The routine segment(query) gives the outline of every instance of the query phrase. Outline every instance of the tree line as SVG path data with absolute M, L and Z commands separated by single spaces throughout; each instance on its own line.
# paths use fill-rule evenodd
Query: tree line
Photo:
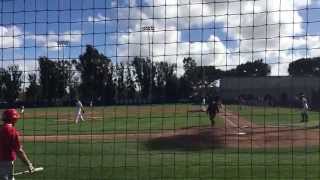
M 187 100 L 207 96 L 214 93 L 219 93 L 216 85 L 218 78 L 231 76 L 244 77 L 252 76 L 259 77 L 270 75 L 270 66 L 262 61 L 262 59 L 251 62 L 244 63 L 225 71 L 218 69 L 214 66 L 197 66 L 195 58 L 187 57 L 183 59 L 183 64 L 184 74 L 180 76 L 177 75 L 177 65 L 166 62 L 153 62 L 150 58 L 138 57 L 134 57 L 132 61 L 115 63 L 91 45 L 87 45 L 84 53 L 80 55 L 78 60 L 52 60 L 44 56 L 38 58 L 39 68 L 39 72 L 31 72 L 27 77 L 29 84 L 25 90 L 21 89 L 23 73 L 16 64 L 5 68 L 0 68 L 0 99 L 9 103 L 13 103 L 19 99 L 31 103 L 38 103 L 55 104 L 63 102 L 72 102 L 77 98 L 87 102 L 91 101 L 97 104 L 103 104 L 126 103 L 130 102 L 134 103 L 149 102 L 175 102 L 179 100 Z M 307 74 L 314 75 L 319 75 L 320 62 L 318 58 L 311 59 L 303 59 L 290 63 L 288 71 L 290 75 L 298 76 Z

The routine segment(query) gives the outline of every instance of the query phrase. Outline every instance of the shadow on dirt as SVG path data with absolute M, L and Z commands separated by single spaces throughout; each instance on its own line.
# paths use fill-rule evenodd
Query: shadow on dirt
M 146 147 L 150 150 L 170 150 L 191 151 L 197 151 L 211 149 L 222 148 L 223 146 L 223 141 L 215 136 L 213 132 L 207 131 L 203 131 L 205 132 L 201 132 L 189 134 L 175 135 L 173 136 L 163 137 L 151 139 L 145 143 Z

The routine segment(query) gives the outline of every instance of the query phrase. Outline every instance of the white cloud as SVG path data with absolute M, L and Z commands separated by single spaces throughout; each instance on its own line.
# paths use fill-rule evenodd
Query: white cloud
M 271 71 L 271 75 L 283 75 L 287 74 L 288 59 L 293 57 L 297 58 L 302 55 L 297 54 L 291 55 L 289 49 L 301 47 L 307 43 L 294 36 L 301 36 L 305 33 L 302 25 L 303 19 L 297 10 L 298 9 L 308 5 L 307 0 L 298 1 L 294 0 L 281 1 L 275 0 L 262 0 L 254 2 L 256 3 L 242 1 L 241 7 L 245 6 L 241 11 L 241 15 L 237 14 L 234 16 L 230 15 L 225 18 L 217 19 L 224 24 L 225 29 L 235 40 L 239 40 L 242 42 L 237 45 L 240 52 L 248 52 L 246 53 L 240 53 L 240 62 L 251 61 L 262 58 L 266 60 L 266 63 L 270 63 L 272 68 Z M 229 11 L 234 12 L 239 12 L 240 7 L 234 7 L 234 10 L 229 7 Z M 283 55 L 275 55 L 274 51 L 281 51 Z M 277 65 L 272 64 L 276 59 L 277 61 Z M 227 28 L 229 27 L 238 27 L 236 28 Z
M 0 48 L 13 48 L 14 57 L 15 58 L 9 61 L 7 60 L 2 61 L 2 65 L 1 66 L 2 68 L 6 68 L 9 66 L 14 65 L 18 65 L 20 70 L 24 73 L 22 78 L 24 78 L 23 82 L 24 82 L 26 82 L 28 74 L 33 72 L 37 72 L 36 67 L 37 69 L 37 64 L 38 64 L 36 60 L 29 60 L 25 59 L 23 55 L 16 49 L 14 48 L 22 47 L 23 45 L 23 38 L 24 38 L 23 34 L 24 34 L 22 30 L 17 26 L 10 26 L 6 27 L 4 26 L 0 26 Z M 27 84 L 24 83 L 23 86 L 29 85 Z
M 58 41 L 67 41 L 70 43 L 76 43 L 80 42 L 82 34 L 81 31 L 75 30 L 74 31 L 70 31 L 59 34 L 57 34 L 54 32 L 49 32 L 48 35 L 36 35 L 28 36 L 27 38 L 31 39 L 36 40 L 37 44 L 37 47 L 41 47 L 48 48 L 48 50 L 55 51 L 56 51 L 62 48 L 63 47 L 58 45 Z
M 10 26 L 6 27 L 4 26 L 0 26 L 0 48 L 12 48 L 21 47 L 21 46 L 23 43 L 23 34 L 20 28 L 16 26 Z
M 88 18 L 88 22 L 96 23 L 101 24 L 105 23 L 105 21 L 109 21 L 110 19 L 111 18 L 102 15 L 102 14 L 99 13 L 95 16 L 89 16 Z
M 320 43 L 320 37 L 318 36 L 309 36 L 307 39 L 303 39 L 303 41 L 307 41 L 308 42 L 304 42 L 308 45 L 309 55 L 311 57 L 320 56 L 320 46 L 319 41 Z
M 303 18 L 298 9 L 302 9 L 309 5 L 315 1 L 309 0 L 288 0 L 284 1 L 274 0 L 244 1 L 204 0 L 190 0 L 186 1 L 182 0 L 155 0 L 151 1 L 147 1 L 151 7 L 135 8 L 131 8 L 129 12 L 127 8 L 119 8 L 119 18 L 123 18 L 128 19 L 129 34 L 119 36 L 119 42 L 123 45 L 119 45 L 118 56 L 124 56 L 123 60 L 133 56 L 149 56 L 149 51 L 148 34 L 145 32 L 140 32 L 141 27 L 153 25 L 156 29 L 152 36 L 153 40 L 150 50 L 153 55 L 153 59 L 157 61 L 167 61 L 177 63 L 178 67 L 182 69 L 182 58 L 189 56 L 194 57 L 197 61 L 199 65 L 214 65 L 224 69 L 229 69 L 239 64 L 258 59 L 262 59 L 272 67 L 271 72 L 272 75 L 286 75 L 288 64 L 294 60 L 305 56 L 307 54 L 302 50 L 294 50 L 300 48 L 308 48 L 308 56 L 315 56 L 320 55 L 319 45 L 320 37 L 317 36 L 313 37 L 307 36 L 303 27 Z M 231 46 L 226 44 L 224 38 L 220 37 L 223 41 L 215 34 L 211 34 L 209 39 L 199 42 L 185 42 L 182 36 L 182 29 L 187 30 L 191 30 L 194 28 L 202 28 L 207 31 L 207 24 L 215 29 L 218 23 L 222 30 L 234 44 Z M 183 71 L 178 68 L 179 73 Z
M 137 6 L 137 2 L 136 1 L 138 0 L 125 0 L 127 1 L 123 1 L 122 3 L 126 3 L 128 6 L 133 7 Z M 112 0 L 111 3 L 111 7 L 115 7 L 122 6 L 124 5 L 120 4 L 120 1 L 114 0 Z
M 142 8 L 142 10 L 135 8 L 131 8 L 129 12 L 128 9 L 124 8 L 119 9 L 119 18 L 132 19 L 134 20 L 128 21 L 130 25 L 129 33 L 123 34 L 117 38 L 120 45 L 119 44 L 117 52 L 118 60 L 126 61 L 131 58 L 136 56 L 151 57 L 154 62 L 164 61 L 176 64 L 178 68 L 177 71 L 180 76 L 183 72 L 183 58 L 190 56 L 194 58 L 199 65 L 212 65 L 221 66 L 226 62 L 227 50 L 219 38 L 212 35 L 209 38 L 207 42 L 182 42 L 182 35 L 181 31 L 177 30 L 176 21 L 166 21 L 162 19 L 153 19 L 156 18 L 164 18 L 164 8 L 166 8 L 165 12 L 167 13 L 165 17 L 177 17 L 177 12 L 173 12 L 178 8 L 172 5 L 177 4 L 172 1 L 167 1 L 169 6 L 163 7 L 163 1 L 154 1 L 158 9 L 146 8 Z M 155 32 L 143 32 L 142 27 L 151 25 L 155 27 Z M 199 11 L 201 4 L 198 4 L 192 7 L 194 11 Z M 133 19 L 140 19 L 142 20 L 136 21 Z M 176 9 L 170 9 L 171 6 Z M 198 13 L 193 15 L 199 15 Z
M 212 65 L 221 66 L 225 63 L 227 51 L 224 45 L 218 37 L 211 35 L 207 42 L 181 42 L 181 32 L 177 31 L 174 26 L 166 28 L 171 31 L 158 31 L 155 28 L 155 32 L 141 32 L 137 31 L 133 32 L 128 35 L 122 35 L 119 39 L 119 43 L 124 45 L 118 46 L 118 60 L 126 61 L 130 58 L 137 56 L 147 57 L 151 57 L 154 62 L 164 61 L 172 63 L 177 65 L 178 69 L 177 71 L 180 76 L 183 72 L 183 58 L 190 56 L 196 60 L 198 65 Z M 136 26 L 137 30 L 140 27 Z
M 129 0 L 129 3 L 130 7 L 134 7 L 138 5 L 137 4 L 136 0 Z
M 116 7 L 117 3 L 117 1 L 116 0 L 112 0 L 111 2 L 111 6 L 114 7 Z

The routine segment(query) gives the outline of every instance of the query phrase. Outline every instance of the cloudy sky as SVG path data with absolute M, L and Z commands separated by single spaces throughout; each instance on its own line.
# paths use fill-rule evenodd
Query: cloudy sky
M 319 0 L 234 0 L 112 0 L 1 0 L 0 5 L 0 54 L 2 67 L 12 63 L 19 64 L 24 71 L 35 71 L 37 67 L 36 59 L 40 56 L 47 56 L 53 59 L 71 59 L 78 58 L 79 54 L 84 51 L 86 44 L 91 44 L 116 62 L 131 60 L 135 56 L 151 56 L 154 61 L 165 61 L 178 64 L 178 74 L 182 73 L 182 59 L 189 56 L 194 57 L 199 65 L 214 65 L 223 70 L 232 68 L 241 63 L 258 59 L 262 59 L 272 67 L 272 75 L 286 75 L 288 64 L 298 58 L 320 56 L 320 4 Z M 145 26 L 152 26 L 156 29 L 152 32 L 142 31 Z M 64 47 L 56 45 L 58 41 L 68 41 L 71 42 Z

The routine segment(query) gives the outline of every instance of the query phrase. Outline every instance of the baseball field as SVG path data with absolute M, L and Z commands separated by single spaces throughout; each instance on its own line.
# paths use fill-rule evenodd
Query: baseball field
M 71 107 L 47 108 L 27 108 L 17 126 L 21 131 L 24 146 L 35 166 L 43 166 L 46 170 L 32 175 L 23 175 L 16 178 L 23 179 L 141 179 L 320 179 L 320 163 L 319 138 L 320 132 L 317 127 L 320 117 L 318 112 L 313 111 L 309 113 L 309 123 L 300 123 L 299 109 L 272 107 L 257 107 L 247 106 L 240 108 L 235 105 L 225 105 L 216 119 L 217 125 L 212 128 L 205 112 L 198 111 L 201 107 L 189 104 L 178 104 L 174 105 L 166 104 L 167 105 L 125 106 L 114 106 L 86 108 L 85 117 L 86 121 L 75 124 L 74 119 L 75 109 Z M 17 161 L 16 171 L 24 170 L 21 162 Z

